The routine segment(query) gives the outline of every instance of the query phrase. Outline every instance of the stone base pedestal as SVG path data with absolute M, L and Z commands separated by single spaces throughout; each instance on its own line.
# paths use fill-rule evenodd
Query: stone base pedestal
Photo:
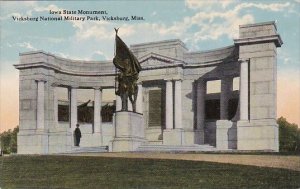
M 86 134 L 82 135 L 82 137 L 80 141 L 80 147 L 95 147 L 102 146 L 102 137 L 101 133 L 97 132 L 99 133 L 94 133 Z M 73 134 L 74 140 L 74 145 L 75 143 L 75 137 Z
M 195 130 L 194 132 L 195 140 L 195 144 L 204 144 L 204 130 Z
M 48 142 L 49 138 L 49 136 L 48 131 L 44 130 L 40 129 L 42 130 L 36 129 L 38 130 L 20 130 L 17 137 L 18 137 L 18 142 L 17 153 L 20 154 L 48 154 L 49 150 Z
M 163 132 L 163 144 L 166 145 L 183 145 L 184 143 L 184 133 L 183 129 L 165 129 Z
M 71 150 L 74 145 L 74 139 L 71 131 L 70 130 L 66 130 L 62 128 L 56 128 L 54 129 L 50 129 L 49 132 L 49 154 L 56 153 L 63 153 Z
M 269 151 L 273 151 L 278 152 L 279 150 L 278 126 L 275 119 L 263 119 L 261 120 L 242 121 L 238 121 L 237 124 L 237 149 L 240 150 L 250 150 Z
M 184 130 L 184 144 L 186 145 L 203 144 L 204 144 L 204 130 Z
M 111 150 L 109 151 L 115 152 L 119 152 L 136 151 L 137 148 L 142 144 L 146 142 L 145 136 L 143 116 L 142 114 L 131 112 L 127 112 L 124 111 L 120 112 L 116 112 L 115 117 L 115 137 L 111 142 Z
M 219 150 L 228 150 L 229 148 L 229 130 L 232 126 L 232 122 L 228 120 L 218 120 L 216 123 L 216 148 Z

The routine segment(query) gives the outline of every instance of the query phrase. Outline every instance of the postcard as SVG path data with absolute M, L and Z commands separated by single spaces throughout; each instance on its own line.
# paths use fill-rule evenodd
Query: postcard
M 162 1 L 0 1 L 1 47 L 0 51 L 1 81 L 0 111 L 1 155 L 4 151 L 1 187 L 21 187 L 27 188 L 38 187 L 89 188 L 93 187 L 116 188 L 196 188 L 200 186 L 205 188 L 240 187 L 299 187 L 299 181 L 295 181 L 300 169 L 297 164 L 300 145 L 299 141 L 300 107 L 300 59 L 299 0 L 289 1 L 236 1 L 230 0 L 216 1 L 200 0 Z M 247 182 L 244 174 L 264 174 L 258 182 Z M 207 176 L 223 168 L 231 182 L 214 173 L 215 182 Z M 11 175 L 20 166 L 19 180 L 13 181 Z M 23 175 L 22 169 L 27 169 L 32 178 Z M 272 183 L 272 177 L 285 178 Z M 41 175 L 33 173 L 41 168 Z M 231 174 L 235 170 L 242 175 Z

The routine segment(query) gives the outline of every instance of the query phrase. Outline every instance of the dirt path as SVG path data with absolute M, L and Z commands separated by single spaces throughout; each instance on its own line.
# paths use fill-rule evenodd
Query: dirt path
M 281 168 L 293 170 L 300 171 L 300 156 L 295 156 L 273 155 L 252 155 L 230 154 L 183 154 L 161 153 L 84 153 L 75 155 L 82 156 L 92 156 L 111 157 L 134 158 L 140 158 L 163 159 L 185 160 L 198 161 L 203 161 L 223 163 L 237 164 L 246 165 L 250 165 L 264 167 Z

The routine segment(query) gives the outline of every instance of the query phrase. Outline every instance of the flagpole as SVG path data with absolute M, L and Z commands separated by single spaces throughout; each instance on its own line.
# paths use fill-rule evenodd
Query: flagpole
M 114 50 L 114 58 L 116 55 L 116 40 L 119 27 L 118 29 L 114 28 L 116 33 L 115 37 Z M 116 88 L 117 87 L 116 84 L 117 86 L 116 81 L 117 73 L 117 69 L 115 66 L 115 94 L 117 99 Z
M 117 69 L 115 66 L 115 92 L 116 98 L 117 98 L 116 91 L 116 81 L 117 73 Z M 114 48 L 114 58 L 116 54 L 116 41 L 115 39 Z M 117 33 L 116 31 L 116 35 L 115 38 L 116 40 Z M 116 99 L 116 100 L 117 100 L 117 99 Z

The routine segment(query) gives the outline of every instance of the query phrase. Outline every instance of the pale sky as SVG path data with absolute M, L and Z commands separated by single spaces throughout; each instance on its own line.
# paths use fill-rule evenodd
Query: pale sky
M 286 117 L 289 122 L 300 124 L 300 74 L 299 70 L 300 60 L 300 0 L 280 1 L 265 0 L 257 1 L 234 1 L 230 0 L 218 1 L 185 0 L 169 1 L 164 1 L 86 1 L 82 2 L 76 1 L 70 2 L 44 1 L 40 2 L 28 1 L 7 2 L 0 1 L 1 10 L 0 17 L 1 36 L 0 43 L 0 132 L 19 125 L 18 72 L 12 65 L 18 63 L 19 53 L 36 50 L 41 50 L 66 58 L 84 60 L 112 60 L 114 49 L 114 27 L 120 27 L 119 34 L 128 45 L 132 44 L 171 39 L 181 39 L 191 51 L 207 50 L 232 45 L 233 39 L 238 37 L 238 25 L 261 22 L 276 21 L 278 30 L 284 42 L 283 46 L 278 49 L 278 57 L 277 64 L 278 72 L 277 76 L 278 80 L 277 115 Z M 25 17 L 54 16 L 49 14 L 49 10 L 105 10 L 109 16 L 143 16 L 145 20 L 139 21 L 43 21 L 14 21 L 11 17 Z

